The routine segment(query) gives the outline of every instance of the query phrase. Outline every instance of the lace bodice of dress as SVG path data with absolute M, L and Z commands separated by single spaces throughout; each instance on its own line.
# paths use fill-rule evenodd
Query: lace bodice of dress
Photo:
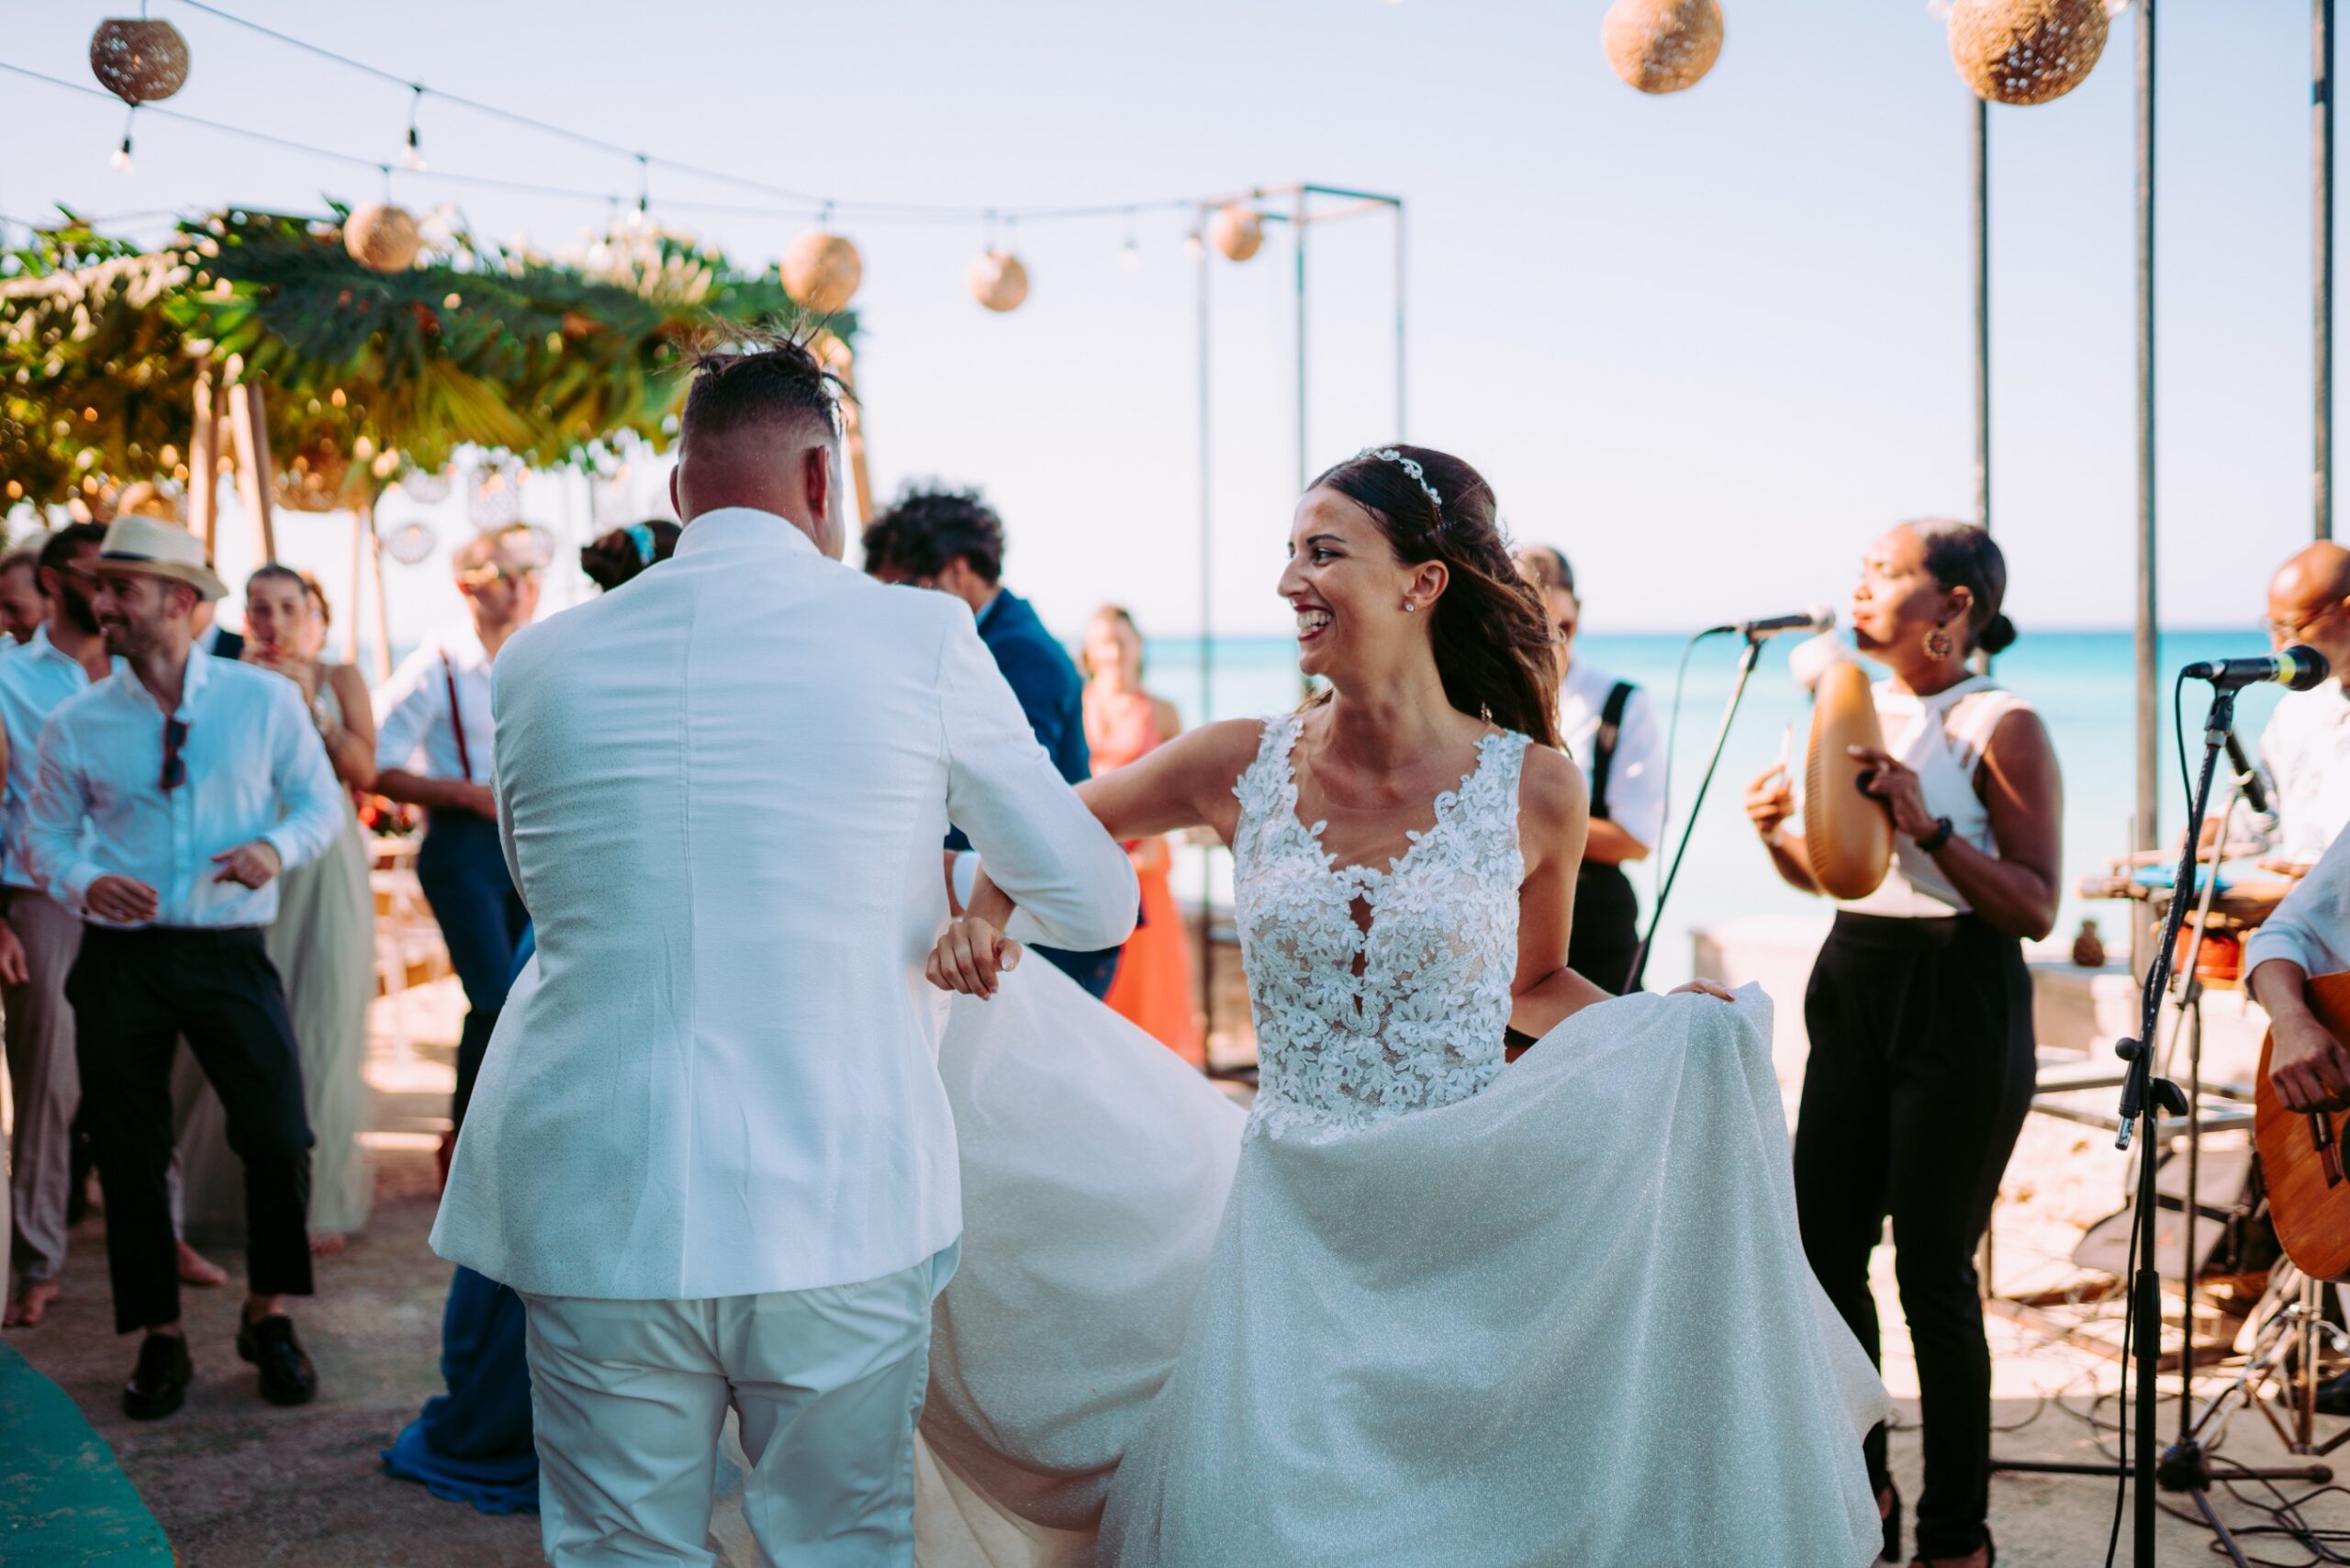
M 1267 722 L 1258 756 L 1235 786 L 1241 807 L 1234 843 L 1236 906 L 1258 1037 L 1260 1078 L 1255 1122 L 1343 1130 L 1470 1097 L 1487 1086 L 1501 1069 L 1516 960 L 1523 858 L 1518 834 L 1518 789 L 1527 737 L 1504 731 L 1481 741 L 1475 768 L 1436 802 L 1435 824 L 1386 868 L 1339 866 L 1297 813 L 1298 787 L 1291 758 L 1303 722 L 1296 714 Z M 1369 929 L 1356 923 L 1358 903 L 1370 909 Z

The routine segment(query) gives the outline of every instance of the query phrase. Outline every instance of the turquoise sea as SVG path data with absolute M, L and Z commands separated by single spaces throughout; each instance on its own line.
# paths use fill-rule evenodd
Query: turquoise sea
M 2057 932 L 2067 940 L 2085 915 L 2094 917 L 2115 951 L 2127 943 L 2122 904 L 2080 902 L 2069 890 L 2128 846 L 2135 786 L 2132 640 L 2128 632 L 2028 633 L 1998 662 L 1995 678 L 2033 701 L 2051 731 L 2063 765 L 2065 792 L 2064 861 L 2068 894 Z M 1651 981 L 1672 985 L 1689 976 L 1689 928 L 1741 914 L 1816 911 L 1821 905 L 1778 881 L 1744 817 L 1740 798 L 1747 780 L 1777 759 L 1786 726 L 1796 724 L 1798 755 L 1808 719 L 1808 699 L 1788 673 L 1786 655 L 1802 638 L 1790 635 L 1769 644 L 1751 681 L 1670 902 L 1651 969 Z M 1301 694 L 1292 639 L 1268 635 L 1216 641 L 1211 672 L 1213 718 L 1256 716 L 1292 708 Z M 1668 839 L 1677 839 L 1734 678 L 1740 644 L 1714 638 L 1691 659 L 1680 715 Z M 1685 639 L 1680 635 L 1587 635 L 1578 640 L 1578 657 L 1647 687 L 1665 711 Z M 1194 722 L 1201 711 L 1200 650 L 1196 638 L 1152 639 L 1147 652 L 1147 683 Z M 2159 666 L 2167 673 L 2194 659 L 2265 655 L 2265 635 L 2247 631 L 2182 631 L 2162 638 Z M 2186 801 L 2173 757 L 2166 675 L 2163 697 L 2161 833 L 2167 841 L 2185 821 Z M 1204 868 L 1219 902 L 1229 901 L 1229 859 L 1219 852 L 1182 857 L 1179 890 L 1195 900 Z M 2250 748 L 2282 688 L 2248 689 L 2238 704 L 2238 730 Z M 1653 879 L 1670 846 L 1632 870 L 1647 918 Z M 2209 689 L 2195 682 L 2187 694 L 2187 721 L 2195 740 Z

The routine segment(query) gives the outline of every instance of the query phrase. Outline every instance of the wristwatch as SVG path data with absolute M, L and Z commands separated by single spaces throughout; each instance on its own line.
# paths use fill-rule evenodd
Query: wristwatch
M 1927 834 L 1913 841 L 1920 851 L 1930 856 L 1939 853 L 1950 841 L 1953 834 L 1954 825 L 1951 818 L 1946 815 L 1936 818 L 1934 828 Z

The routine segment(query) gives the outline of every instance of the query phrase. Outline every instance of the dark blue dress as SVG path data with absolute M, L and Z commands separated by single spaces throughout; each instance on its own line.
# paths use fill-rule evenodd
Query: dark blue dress
M 423 1483 L 437 1497 L 469 1503 L 487 1514 L 538 1510 L 538 1476 L 525 1342 L 525 1306 L 515 1292 L 461 1265 L 454 1273 L 443 1314 L 442 1369 L 449 1393 L 432 1397 L 381 1457 L 389 1474 Z M 517 971 L 534 951 L 534 933 L 525 930 L 516 959 Z

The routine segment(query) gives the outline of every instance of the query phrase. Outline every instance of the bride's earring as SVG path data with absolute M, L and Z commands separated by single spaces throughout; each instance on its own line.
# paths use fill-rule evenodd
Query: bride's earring
M 1403 601 L 1403 610 L 1407 613 L 1415 613 L 1417 606 L 1408 598 Z
M 1930 656 L 1939 660 L 1950 658 L 1955 651 L 1955 644 L 1943 626 L 1936 624 L 1926 634 L 1924 640 L 1924 649 Z

